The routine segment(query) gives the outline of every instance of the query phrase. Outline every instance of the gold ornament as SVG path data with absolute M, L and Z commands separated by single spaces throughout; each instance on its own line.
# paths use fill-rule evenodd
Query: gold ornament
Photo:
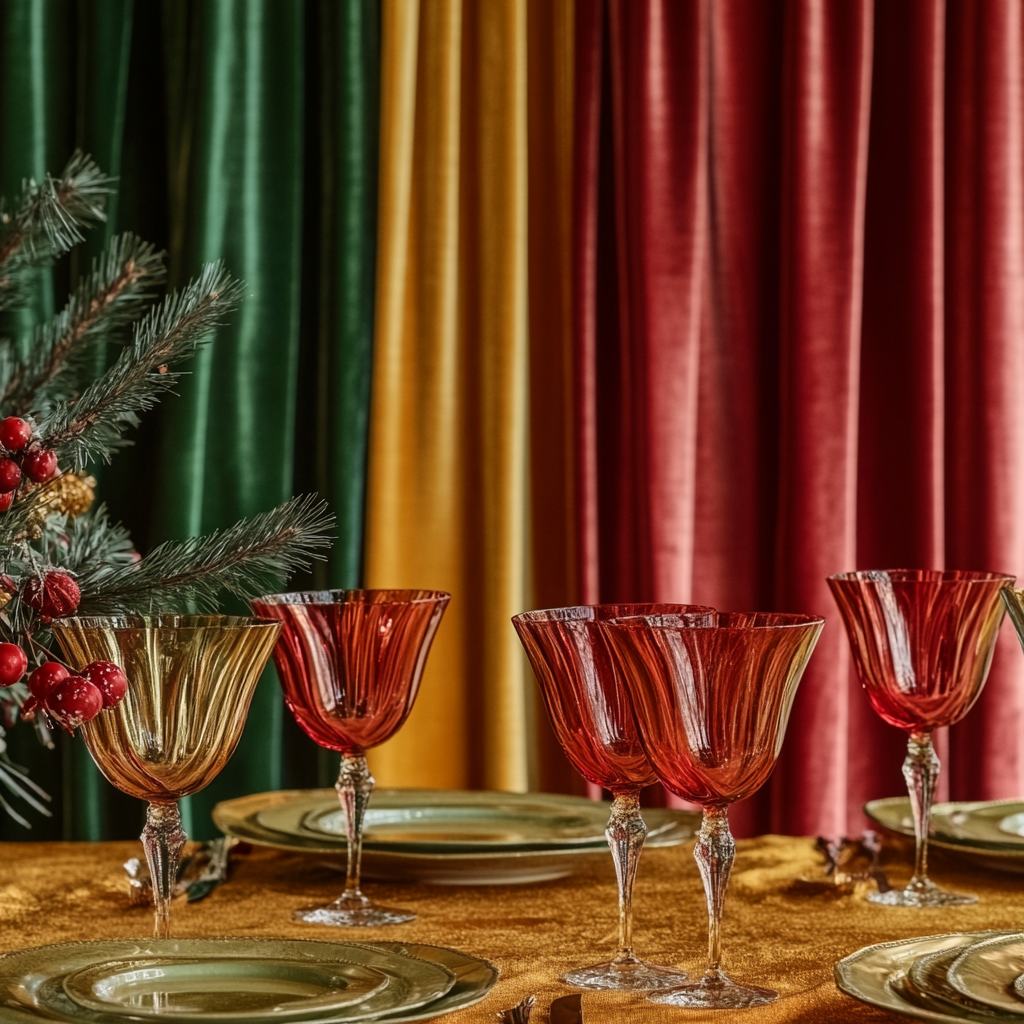
M 49 515 L 64 514 L 71 518 L 88 511 L 94 502 L 96 481 L 92 476 L 84 476 L 72 473 L 65 473 L 41 487 L 40 501 L 32 517 L 33 524 L 38 530 Z

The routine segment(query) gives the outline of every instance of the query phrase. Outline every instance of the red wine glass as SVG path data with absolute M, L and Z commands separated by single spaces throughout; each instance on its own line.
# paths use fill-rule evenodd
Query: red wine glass
M 296 911 L 295 918 L 306 922 L 346 926 L 370 926 L 401 923 L 415 919 L 415 914 L 374 905 L 359 889 L 363 820 L 374 784 L 364 751 L 389 739 L 406 720 L 416 696 L 429 649 L 451 595 L 437 591 L 411 590 L 342 590 L 270 595 L 249 602 L 262 618 L 281 620 L 282 632 L 273 655 L 287 706 L 304 732 L 318 745 L 342 753 L 337 789 L 347 825 L 348 859 L 345 891 L 328 906 Z
M 914 816 L 916 843 L 915 872 L 905 889 L 868 894 L 869 901 L 890 906 L 939 907 L 977 902 L 975 896 L 952 893 L 939 888 L 927 877 L 927 848 L 931 806 L 940 763 L 932 745 L 931 731 L 961 720 L 977 700 L 986 680 L 1004 610 L 999 594 L 1015 577 L 987 572 L 893 569 L 839 573 L 827 579 L 846 626 L 855 664 L 873 709 L 887 722 L 908 733 L 908 753 L 903 766 Z
M 778 998 L 772 990 L 736 983 L 721 969 L 721 914 L 735 847 L 728 823 L 727 806 L 756 792 L 769 777 L 780 751 L 797 687 L 825 620 L 810 615 L 712 612 L 710 624 L 691 625 L 684 616 L 662 615 L 615 619 L 602 624 L 620 675 L 629 694 L 643 747 L 660 781 L 676 795 L 703 806 L 703 820 L 693 852 L 704 884 L 709 920 L 709 965 L 700 980 L 649 996 L 650 1001 L 691 1008 L 738 1008 L 765 1004 Z
M 525 612 L 511 619 L 533 667 L 555 733 L 573 767 L 589 781 L 611 791 L 614 797 L 606 835 L 615 865 L 619 891 L 619 949 L 613 960 L 568 972 L 561 981 L 586 989 L 648 990 L 673 987 L 686 979 L 685 973 L 649 964 L 635 956 L 632 946 L 632 889 L 647 830 L 639 809 L 640 789 L 657 781 L 640 744 L 629 701 L 616 674 L 598 623 L 603 620 L 625 615 L 670 613 L 708 619 L 712 610 L 703 606 L 635 604 L 584 606 Z

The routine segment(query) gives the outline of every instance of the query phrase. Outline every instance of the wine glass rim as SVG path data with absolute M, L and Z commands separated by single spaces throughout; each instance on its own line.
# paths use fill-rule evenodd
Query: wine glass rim
M 217 614 L 209 615 L 169 613 L 145 614 L 128 613 L 120 614 L 66 617 L 52 623 L 50 628 L 59 630 L 65 627 L 77 627 L 87 629 L 105 629 L 117 631 L 132 630 L 181 630 L 196 629 L 241 630 L 264 629 L 271 627 L 280 628 L 279 620 L 250 616 Z
M 674 624 L 652 623 L 647 620 L 655 616 L 629 616 L 604 620 L 600 625 L 624 629 L 634 629 L 641 627 L 646 629 L 669 630 L 685 629 L 693 631 L 707 630 L 746 632 L 750 631 L 791 629 L 815 625 L 824 625 L 825 617 L 806 613 L 760 612 L 731 612 L 716 610 L 716 615 L 745 616 L 770 616 L 780 621 L 751 624 L 690 624 L 684 623 Z
M 638 613 L 630 617 L 638 617 L 643 614 L 704 614 L 717 611 L 712 606 L 677 602 L 624 602 L 604 602 L 593 604 L 583 604 L 525 611 L 512 616 L 512 623 L 583 622 L 601 621 L 582 613 L 622 606 L 649 607 L 653 610 L 648 613 Z M 653 611 L 657 608 L 666 609 L 687 609 L 679 612 L 665 611 Z
M 901 584 L 931 584 L 944 582 L 973 583 L 988 583 L 1001 582 L 1011 585 L 1017 578 L 1013 575 L 1001 572 L 976 570 L 890 568 L 866 569 L 837 573 L 827 577 L 828 581 L 859 583 L 876 582 L 880 576 L 884 575 Z
M 341 604 L 364 605 L 396 603 L 413 605 L 435 603 L 441 600 L 449 601 L 452 595 L 446 591 L 408 588 L 370 588 L 368 589 L 330 589 L 314 591 L 297 591 L 265 595 L 252 599 L 251 604 L 284 605 L 328 605 Z

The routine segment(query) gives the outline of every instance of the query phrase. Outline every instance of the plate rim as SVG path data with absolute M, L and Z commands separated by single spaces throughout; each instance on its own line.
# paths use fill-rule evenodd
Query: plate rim
M 857 991 L 851 981 L 843 975 L 860 959 L 874 952 L 913 944 L 952 938 L 967 938 L 981 935 L 993 937 L 1001 933 L 997 930 L 984 930 L 977 932 L 954 932 L 912 937 L 872 944 L 861 948 L 840 959 L 835 965 L 833 972 L 835 984 L 840 991 L 862 1003 L 893 1013 L 897 1013 L 916 1019 L 933 1021 L 937 1024 L 945 1024 L 966 1018 L 941 1013 L 913 1005 L 892 992 L 890 976 L 885 979 L 884 990 L 897 1001 L 900 1008 L 862 991 Z
M 994 936 L 982 942 L 977 943 L 965 949 L 950 966 L 947 976 L 951 985 L 964 996 L 1004 1014 L 1011 1014 L 1015 1012 L 1006 1010 L 981 997 L 976 993 L 967 991 L 963 985 L 962 978 L 959 985 L 954 975 L 960 961 L 966 958 L 968 954 L 976 951 L 979 947 L 990 946 L 997 946 L 1015 939 L 1019 941 L 1024 940 L 1024 934 L 1018 932 Z M 1018 1000 L 1021 1009 L 1019 1014 L 1013 1014 L 1024 1019 L 1024 1001 Z

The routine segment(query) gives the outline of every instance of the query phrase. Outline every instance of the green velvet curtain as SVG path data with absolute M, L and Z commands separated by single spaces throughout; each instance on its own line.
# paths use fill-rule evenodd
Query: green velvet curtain
M 42 274 L 34 309 L 13 316 L 4 330 L 24 330 L 31 317 L 49 313 L 113 232 L 133 231 L 168 249 L 171 286 L 184 284 L 205 261 L 221 259 L 247 284 L 245 304 L 192 365 L 179 394 L 147 417 L 133 448 L 99 471 L 101 497 L 131 530 L 141 551 L 164 539 L 190 537 L 275 505 L 295 493 L 316 490 L 329 499 L 340 524 L 329 562 L 297 584 L 356 586 L 360 582 L 375 260 L 379 52 L 379 0 L 5 0 L 0 13 L 0 191 L 11 196 L 24 178 L 58 170 L 77 145 L 122 181 L 109 221 L 73 258 Z M 10 736 L 11 755 L 54 795 L 54 819 L 34 818 L 31 833 L 0 817 L 0 837 L 97 839 L 138 834 L 142 809 L 113 790 L 96 772 L 81 742 L 63 738 L 55 752 L 38 749 L 31 730 L 20 726 Z M 215 833 L 208 813 L 217 800 L 259 790 L 327 782 L 336 768 L 288 720 L 271 670 L 259 686 L 239 750 L 215 784 L 182 804 L 186 827 L 198 839 Z

